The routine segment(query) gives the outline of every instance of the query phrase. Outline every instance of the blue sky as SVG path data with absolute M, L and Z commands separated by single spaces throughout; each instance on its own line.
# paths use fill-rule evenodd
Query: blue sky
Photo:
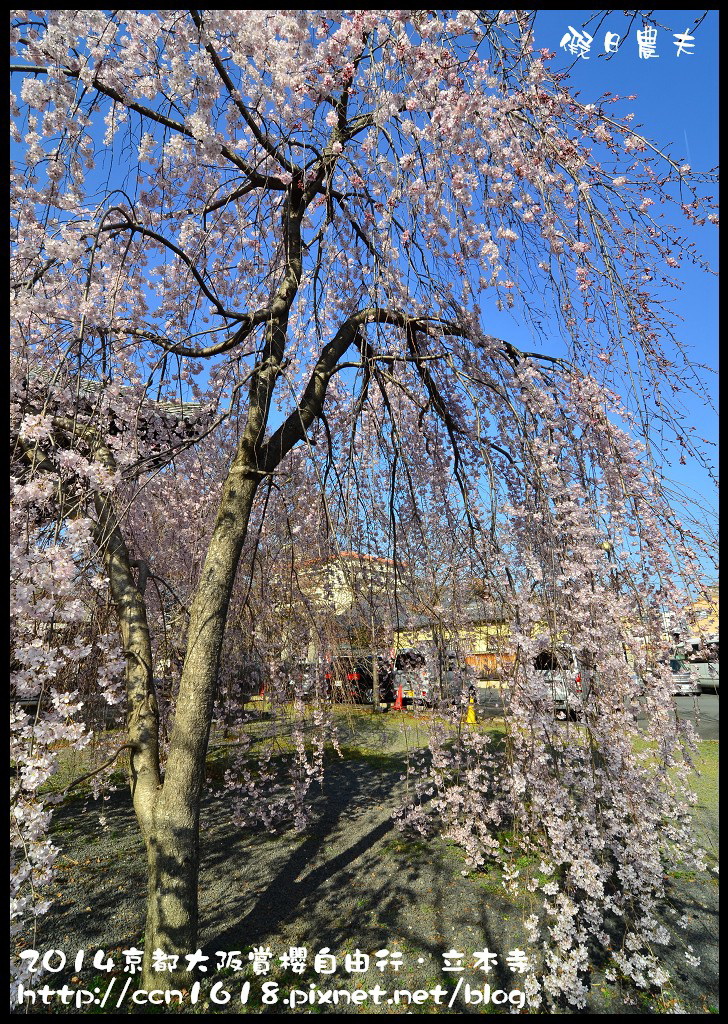
M 595 39 L 587 60 L 568 55 L 559 45 L 569 26 L 579 29 L 590 16 L 591 11 L 539 11 L 536 22 L 536 43 L 558 53 L 554 62 L 570 68 L 570 77 L 586 103 L 607 91 L 624 96 L 636 93 L 637 99 L 629 104 L 647 135 L 699 172 L 708 172 L 718 164 L 718 11 L 710 11 L 694 32 L 693 53 L 678 56 L 673 33 L 689 32 L 705 11 L 683 10 L 653 11 L 657 31 L 655 59 L 642 59 L 639 55 L 636 32 L 643 27 L 640 20 L 631 25 L 620 10 L 607 15 L 599 30 L 587 27 Z M 694 360 L 718 369 L 718 278 L 686 267 L 680 273 L 686 282 L 673 307 L 683 320 L 680 338 L 691 347 Z M 673 452 L 664 452 L 671 463 L 667 475 L 710 500 L 717 526 L 717 496 L 704 472 L 693 466 L 680 466 Z M 688 233 L 713 267 L 717 270 L 718 230 L 710 224 Z M 701 435 L 717 443 L 718 417 L 709 409 L 695 403 L 689 408 Z M 625 35 L 618 52 L 610 58 L 602 56 L 606 31 Z M 717 380 L 714 376 L 711 389 L 717 400 Z
M 571 85 L 584 103 L 595 102 L 607 91 L 625 98 L 619 112 L 635 111 L 633 126 L 642 125 L 642 133 L 683 163 L 687 161 L 695 172 L 706 172 L 718 166 L 718 11 L 709 11 L 694 33 L 693 53 L 678 56 L 673 34 L 690 30 L 705 11 L 677 10 L 651 12 L 657 31 L 654 59 L 640 58 L 636 33 L 643 28 L 642 18 L 631 23 L 622 11 L 610 12 L 601 20 L 591 20 L 595 12 L 587 10 L 538 11 L 535 24 L 535 45 L 557 54 L 549 66 L 557 70 L 568 70 Z M 694 361 L 718 369 L 718 277 L 697 271 L 685 263 L 677 275 L 685 281 L 670 307 L 681 320 L 677 333 Z M 717 496 L 705 471 L 695 464 L 679 465 L 679 452 L 667 446 L 664 451 L 666 476 L 706 502 L 711 528 L 717 530 Z M 717 443 L 718 420 L 715 412 L 694 400 L 685 400 L 689 416 L 700 436 Z M 718 232 L 713 224 L 691 230 L 686 223 L 684 233 L 717 270 Z M 588 32 L 594 37 L 586 59 L 570 54 L 559 45 L 570 28 Z M 608 58 L 604 51 L 605 33 L 614 32 L 622 38 L 617 53 Z M 718 377 L 705 375 L 717 405 Z M 627 95 L 637 95 L 634 101 L 626 102 Z M 706 191 L 714 195 L 717 189 L 706 187 Z

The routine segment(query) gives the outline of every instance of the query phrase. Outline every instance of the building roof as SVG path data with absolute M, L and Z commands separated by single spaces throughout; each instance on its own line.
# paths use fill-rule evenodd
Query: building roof
M 406 568 L 406 564 L 389 558 L 350 551 L 344 551 L 336 554 L 303 561 L 299 564 L 299 568 L 311 568 L 319 566 L 334 565 L 349 562 L 355 562 L 395 567 L 399 569 Z
M 450 607 L 446 608 L 438 615 L 430 608 L 423 607 L 413 608 L 413 612 L 409 617 L 405 630 L 420 629 L 426 628 L 444 621 L 458 627 L 487 622 L 507 622 L 507 613 L 504 605 L 499 602 L 477 598 L 468 602 L 458 611 Z
M 59 384 L 76 389 L 85 395 L 99 395 L 115 384 L 111 379 L 105 381 L 81 377 L 76 374 L 70 374 L 62 382 L 53 379 L 58 375 L 46 369 L 31 367 L 28 371 L 28 384 L 30 388 L 37 383 L 41 385 Z M 157 401 L 145 394 L 142 399 L 143 403 L 165 413 L 180 413 L 184 416 L 197 415 L 205 408 L 201 403 L 183 401 L 179 399 Z M 130 384 L 117 384 L 119 392 L 133 394 L 136 389 Z

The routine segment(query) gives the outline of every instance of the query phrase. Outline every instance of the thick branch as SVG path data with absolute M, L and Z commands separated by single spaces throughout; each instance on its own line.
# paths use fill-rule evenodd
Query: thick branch
M 430 326 L 437 326 L 441 332 L 450 335 L 465 336 L 465 330 L 455 324 L 435 318 L 412 318 L 399 311 L 375 307 L 370 307 L 353 315 L 340 327 L 335 336 L 323 349 L 296 408 L 261 449 L 258 464 L 264 472 L 272 472 L 293 446 L 303 440 L 309 427 L 321 415 L 330 379 L 339 368 L 339 361 L 351 345 L 357 342 L 359 333 L 367 324 L 374 323 L 386 324 L 402 328 L 427 330 Z
M 214 294 L 208 287 L 203 277 L 197 269 L 193 260 L 179 247 L 159 232 L 138 223 L 129 218 L 123 211 L 119 211 L 127 218 L 123 223 L 104 224 L 100 230 L 107 231 L 117 231 L 130 230 L 132 234 L 137 233 L 154 240 L 172 252 L 185 264 L 206 297 L 214 304 L 219 315 L 233 319 L 241 319 L 242 315 L 228 310 L 223 306 Z

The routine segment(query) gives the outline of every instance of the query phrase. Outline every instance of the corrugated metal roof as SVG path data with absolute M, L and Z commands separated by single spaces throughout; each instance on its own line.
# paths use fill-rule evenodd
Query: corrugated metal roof
M 184 401 L 180 399 L 155 400 L 145 394 L 139 397 L 143 405 L 151 407 L 167 416 L 176 416 L 182 419 L 196 418 L 200 413 L 207 411 L 201 403 Z M 69 375 L 63 382 L 63 386 L 74 388 L 87 395 L 97 395 L 102 393 L 108 388 L 114 385 L 113 380 L 101 381 L 81 377 L 79 381 L 78 375 Z M 29 382 L 37 381 L 45 385 L 51 384 L 56 374 L 43 369 L 31 368 L 28 374 Z M 119 391 L 132 394 L 137 391 L 137 387 L 127 384 L 118 384 Z

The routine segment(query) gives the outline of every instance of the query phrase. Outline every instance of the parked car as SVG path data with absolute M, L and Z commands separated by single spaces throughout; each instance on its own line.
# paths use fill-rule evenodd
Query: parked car
M 392 699 L 396 699 L 397 694 L 401 685 L 403 702 L 423 707 L 433 707 L 441 701 L 457 701 L 461 694 L 462 685 L 467 670 L 461 667 L 455 653 L 451 651 L 446 652 L 433 663 L 428 664 L 425 653 L 420 650 L 410 649 L 397 653 L 391 677 Z
M 358 661 L 349 666 L 346 676 L 346 688 L 352 703 L 371 704 L 373 700 L 373 675 L 370 667 L 366 662 Z
M 339 703 L 348 703 L 371 704 L 373 700 L 373 678 L 371 666 L 367 659 L 344 658 L 338 658 L 326 667 L 324 674 L 327 689 L 333 695 L 333 700 Z
M 477 699 L 477 690 L 474 672 L 467 666 L 460 662 L 456 653 L 452 651 L 447 651 L 439 658 L 437 663 L 432 667 L 421 688 L 420 697 L 425 706 L 432 706 L 440 702 L 445 702 L 449 704 L 458 704 L 470 698 Z
M 719 660 L 707 662 L 698 662 L 692 663 L 692 667 L 696 671 L 698 679 L 698 685 L 701 693 L 718 694 L 719 680 Z
M 551 708 L 556 718 L 579 717 L 582 713 L 591 688 L 592 676 L 572 647 L 565 645 L 541 651 L 534 659 L 534 667 L 536 675 L 545 685 Z
M 395 701 L 401 686 L 403 702 L 425 704 L 431 699 L 430 683 L 427 674 L 426 659 L 423 652 L 412 649 L 397 653 L 395 660 L 391 683 Z
M 671 691 L 673 696 L 693 696 L 701 694 L 698 678 L 698 674 L 684 661 L 678 658 L 671 658 L 670 662 L 672 690 Z

